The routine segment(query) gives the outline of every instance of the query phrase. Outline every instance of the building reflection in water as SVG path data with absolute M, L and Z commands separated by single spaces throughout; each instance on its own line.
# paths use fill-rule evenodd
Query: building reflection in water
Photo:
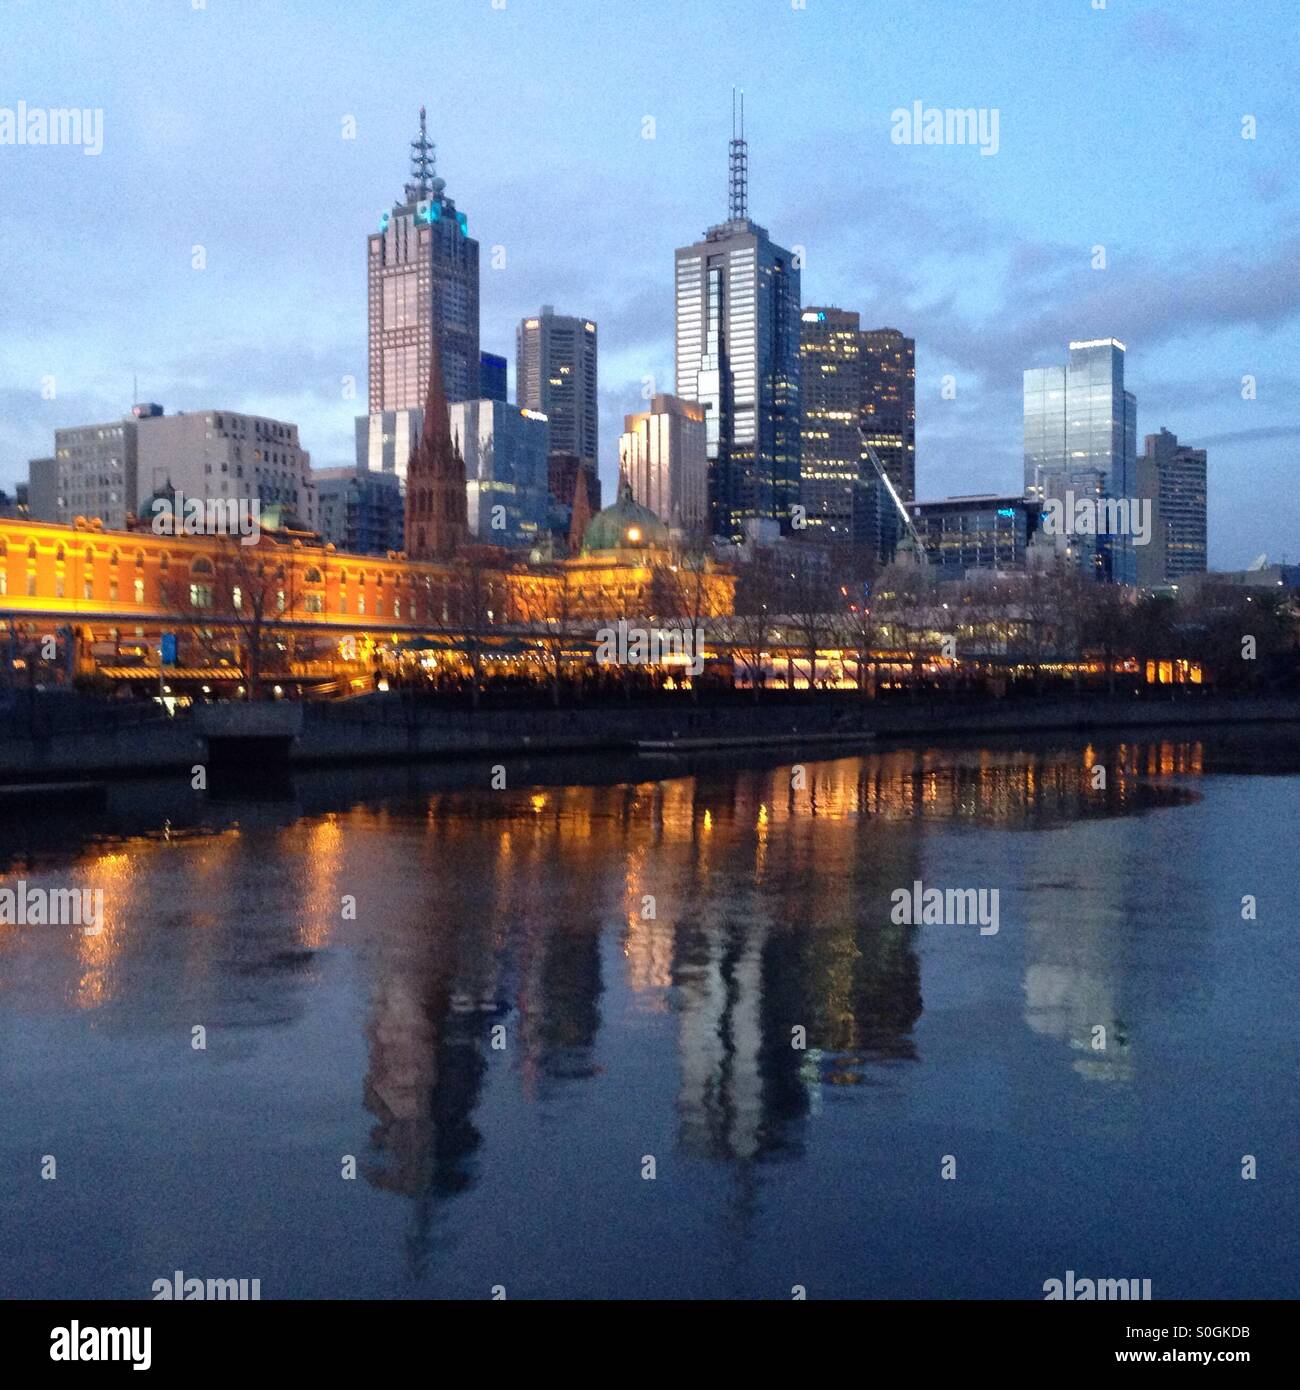
M 807 765 L 799 786 L 788 768 L 712 771 L 629 785 L 564 787 L 522 794 L 451 793 L 427 801 L 422 860 L 409 867 L 429 884 L 421 907 L 370 963 L 375 976 L 365 1103 L 376 1119 L 371 1181 L 419 1199 L 423 1224 L 434 1201 L 472 1184 L 483 1140 L 472 1119 L 491 1065 L 514 1068 L 524 1096 L 543 1101 L 596 1075 L 601 1018 L 603 933 L 618 932 L 624 988 L 641 1014 L 662 1019 L 675 1033 L 677 1135 L 683 1154 L 741 1164 L 800 1153 L 826 1087 L 859 1085 L 880 1065 L 914 1060 L 923 998 L 915 928 L 890 924 L 890 893 L 921 876 L 922 823 L 961 822 L 1027 831 L 1180 803 L 1190 794 L 1152 782 L 1161 775 L 1201 771 L 1195 744 L 1112 749 L 1105 789 L 1092 786 L 1093 749 L 1036 754 L 900 752 Z M 1121 965 L 1113 925 L 1101 921 L 1062 950 L 1058 936 L 1032 934 L 1026 986 L 1030 1027 L 1074 1043 L 1084 1021 L 1117 1015 L 1112 999 Z M 505 1023 L 510 1042 L 497 1063 L 489 1043 L 493 1023 Z M 1123 1066 L 1123 1022 L 1118 1019 L 1108 1068 Z
M 342 947 L 354 950 L 367 993 L 363 1101 L 371 1123 L 363 1171 L 370 1184 L 413 1200 L 412 1259 L 422 1262 L 442 1202 L 474 1185 L 486 1153 L 478 1116 L 490 1078 L 543 1107 L 601 1075 L 603 1008 L 633 1009 L 648 1042 L 671 1060 L 676 1139 L 682 1156 L 744 1169 L 803 1152 L 825 1098 L 916 1060 L 923 1003 L 918 928 L 890 924 L 890 893 L 925 876 L 927 842 L 950 825 L 1035 831 L 1181 804 L 1206 763 L 1200 743 L 1153 742 L 1042 751 L 898 750 L 789 768 L 640 762 L 625 782 L 490 792 L 481 785 L 433 792 L 373 775 L 359 804 L 343 779 L 313 801 L 311 779 L 298 779 L 292 816 L 254 805 L 212 810 L 202 828 L 83 845 L 76 881 L 105 887 L 106 931 L 72 943 L 60 985 L 66 997 L 127 1029 L 156 1030 L 198 1015 L 263 1026 L 292 1019 L 300 1004 L 282 979 L 257 987 L 275 963 Z M 1093 912 L 1067 932 L 1031 914 L 1007 947 L 1023 954 L 1026 1023 L 1036 1034 L 1064 1043 L 1082 1075 L 1122 1080 L 1135 1061 L 1125 1045 L 1123 986 L 1127 927 L 1119 913 Z M 1069 867 L 1052 862 L 1059 836 L 1027 836 L 1023 859 L 1033 883 L 1069 882 Z M 139 1001 L 167 998 L 156 962 L 160 925 L 180 963 L 183 1003 L 145 1009 Z M 9 847 L 5 882 L 48 872 Z M 1084 1049 L 1095 1023 L 1112 1028 L 1112 1049 L 1100 1059 Z M 0 927 L 0 988 L 16 944 L 15 927 Z M 1110 865 L 1110 896 L 1130 892 L 1123 865 Z M 341 920 L 339 902 L 349 892 L 359 899 L 356 923 Z M 1107 767 L 1106 787 L 1094 787 L 1095 764 Z M 183 859 L 169 850 L 191 834 Z

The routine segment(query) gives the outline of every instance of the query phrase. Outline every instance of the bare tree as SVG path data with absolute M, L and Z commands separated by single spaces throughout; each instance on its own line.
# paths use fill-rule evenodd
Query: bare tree
M 738 660 L 748 674 L 753 700 L 758 703 L 764 680 L 764 658 L 773 640 L 778 591 L 774 564 L 769 551 L 760 549 L 754 551 L 740 568 L 732 614 L 722 616 L 720 626 L 731 648 L 734 660 Z
M 161 579 L 160 592 L 164 607 L 190 624 L 191 638 L 210 661 L 229 660 L 240 677 L 246 700 L 253 701 L 262 697 L 263 673 L 272 666 L 283 643 L 280 625 L 297 612 L 299 591 L 298 574 L 292 556 L 265 535 L 253 546 L 245 546 L 234 536 L 212 537 L 212 548 L 191 558 L 186 579 L 176 578 L 170 569 Z
M 558 574 L 553 582 L 530 586 L 520 598 L 521 615 L 533 655 L 550 687 L 552 705 L 559 707 L 565 652 L 577 636 L 576 613 L 569 588 L 562 574 Z
M 791 542 L 787 552 L 783 553 L 779 584 L 781 610 L 798 638 L 808 664 L 809 688 L 817 688 L 817 653 L 827 645 L 834 634 L 841 597 L 831 577 L 828 553 L 812 542 Z

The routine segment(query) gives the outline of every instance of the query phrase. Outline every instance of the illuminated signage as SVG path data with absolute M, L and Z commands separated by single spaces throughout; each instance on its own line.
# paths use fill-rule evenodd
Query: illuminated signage
M 525 409 L 521 408 L 520 413 L 524 418 L 546 422 L 550 419 L 547 414 L 529 409 Z
M 1000 517 L 1014 518 L 1016 515 L 1016 510 L 1013 508 L 999 508 L 996 514 Z

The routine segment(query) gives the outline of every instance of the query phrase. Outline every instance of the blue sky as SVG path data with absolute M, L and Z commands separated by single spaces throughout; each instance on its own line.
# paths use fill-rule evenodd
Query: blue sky
M 0 0 L 0 106 L 103 108 L 104 151 L 0 145 L 0 487 L 26 475 L 26 458 L 51 451 L 54 427 L 118 417 L 139 393 L 172 411 L 221 406 L 295 420 L 317 466 L 348 462 L 366 380 L 365 236 L 400 191 L 419 104 L 427 104 L 440 173 L 482 247 L 482 346 L 513 359 L 515 323 L 545 302 L 600 323 L 603 477 L 610 486 L 622 414 L 640 408 L 643 377 L 672 389 L 672 251 L 724 217 L 731 86 L 746 90 L 752 213 L 782 244 L 805 247 L 804 300 L 861 310 L 865 326 L 894 326 L 917 337 L 918 492 L 923 498 L 1020 486 L 1022 368 L 1064 360 L 1069 339 L 1114 336 L 1126 342 L 1140 435 L 1165 427 L 1210 450 L 1211 563 L 1235 567 L 1263 551 L 1300 560 L 1296 475 L 1300 443 L 1300 45 L 1292 0 L 1105 0 L 807 0 L 504 0 L 388 0 L 367 5 L 311 0 Z M 930 106 L 998 109 L 1000 150 L 892 144 L 890 112 L 919 100 Z M 1244 115 L 1257 119 L 1257 139 L 1241 139 Z M 1257 399 L 1242 399 L 1243 376 L 1257 379 Z M 205 247 L 206 269 L 192 269 L 192 246 Z M 1106 270 L 1092 269 L 1095 245 L 1105 246 Z

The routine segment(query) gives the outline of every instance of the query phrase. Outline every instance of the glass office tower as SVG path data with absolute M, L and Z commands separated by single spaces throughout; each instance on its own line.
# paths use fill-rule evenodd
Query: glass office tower
M 741 541 L 751 521 L 775 521 L 788 532 L 791 506 L 799 499 L 800 441 L 800 272 L 795 255 L 773 242 L 766 230 L 749 219 L 747 209 L 747 149 L 742 135 L 731 142 L 730 220 L 707 230 L 703 241 L 676 251 L 676 395 L 704 406 L 711 524 L 716 535 Z
M 1073 492 L 1076 497 L 1095 494 L 1098 474 L 1104 498 L 1134 498 L 1136 487 L 1136 400 L 1124 385 L 1125 346 L 1113 338 L 1070 343 L 1068 364 L 1024 371 L 1024 478 L 1026 495 L 1041 502 Z M 1127 537 L 1080 537 L 1075 548 L 1081 563 L 1101 577 L 1133 584 L 1136 578 L 1135 552 Z

